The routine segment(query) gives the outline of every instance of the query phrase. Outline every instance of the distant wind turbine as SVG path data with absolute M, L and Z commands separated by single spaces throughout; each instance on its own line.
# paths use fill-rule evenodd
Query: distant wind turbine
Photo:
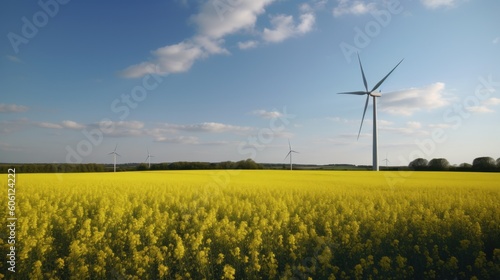
M 389 155 L 386 153 L 386 157 L 383 161 L 386 163 L 386 167 L 388 167 L 388 163 L 391 161 L 389 161 L 387 156 Z
M 150 161 L 153 156 L 154 158 L 154 156 L 150 154 L 149 149 L 147 149 L 147 153 L 148 153 L 146 160 L 148 163 L 148 167 L 149 169 L 151 165 Z
M 117 147 L 117 143 L 114 150 L 114 151 L 108 154 L 109 155 L 111 155 L 112 153 L 114 160 L 114 172 L 116 172 L 116 157 L 117 155 L 120 156 L 116 151 Z
M 382 84 L 388 77 L 399 65 L 404 59 L 401 60 L 382 80 L 380 80 L 369 92 L 367 83 L 361 62 L 360 58 L 358 53 L 358 59 L 361 70 L 365 91 L 343 92 L 338 94 L 363 95 L 367 95 L 361 123 L 358 134 L 358 141 L 359 138 L 365 115 L 368 105 L 370 97 L 373 97 L 373 171 L 379 171 L 378 158 L 378 145 L 377 116 L 376 101 L 376 97 L 381 97 L 380 92 L 375 92 Z
M 294 169 L 293 168 L 292 161 L 292 154 L 295 153 L 299 153 L 296 151 L 292 150 L 292 148 L 289 140 L 288 139 L 289 147 L 289 151 L 285 158 L 285 160 L 288 156 L 290 159 L 290 170 Z

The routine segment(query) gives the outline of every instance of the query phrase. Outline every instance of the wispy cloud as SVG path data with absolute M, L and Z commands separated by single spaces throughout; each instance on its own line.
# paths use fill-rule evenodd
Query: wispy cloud
M 43 128 L 54 129 L 62 129 L 63 127 L 62 125 L 54 123 L 44 122 L 39 122 L 41 123 L 37 123 L 36 125 Z
M 171 124 L 167 123 L 162 125 L 162 128 L 172 131 L 200 132 L 212 133 L 235 132 L 248 132 L 254 129 L 250 127 L 238 126 L 220 123 L 214 122 L 203 122 L 205 123 L 183 125 L 177 124 Z
M 191 17 L 191 21 L 196 25 L 197 33 L 191 38 L 187 39 L 180 43 L 163 47 L 153 51 L 154 59 L 130 66 L 121 73 L 124 77 L 131 78 L 135 78 L 154 73 L 163 75 L 171 73 L 175 73 L 184 72 L 190 69 L 196 60 L 202 58 L 215 54 L 225 54 L 229 53 L 222 45 L 224 42 L 223 38 L 228 35 L 253 28 L 259 15 L 265 12 L 264 8 L 275 0 L 257 0 L 253 1 L 240 1 L 223 13 L 214 1 L 208 1 L 201 4 L 199 13 Z
M 98 128 L 102 131 L 104 135 L 112 137 L 127 137 L 141 136 L 146 135 L 144 128 L 144 123 L 139 121 L 115 121 L 108 120 L 104 121 L 101 121 L 97 123 L 91 124 L 89 127 Z
M 494 44 L 498 44 L 500 41 L 500 37 L 497 37 L 493 39 L 492 43 Z
M 178 144 L 189 144 L 194 145 L 199 144 L 199 140 L 197 137 L 191 136 L 178 136 L 176 137 L 157 137 L 159 138 L 155 139 L 155 142 L 171 143 Z
M 338 0 L 338 4 L 333 10 L 333 14 L 335 17 L 339 17 L 343 15 L 361 15 L 366 14 L 377 9 L 376 7 L 376 3 L 372 1 L 350 0 Z
M 185 72 L 189 70 L 197 60 L 218 54 L 230 54 L 229 50 L 224 47 L 225 37 L 235 34 L 260 34 L 254 31 L 258 17 L 265 13 L 265 8 L 277 0 L 256 0 L 252 1 L 232 1 L 226 5 L 230 4 L 229 9 L 223 9 L 217 5 L 217 1 L 207 1 L 200 4 L 199 12 L 191 17 L 191 21 L 196 26 L 197 32 L 191 37 L 186 39 L 179 43 L 165 46 L 152 51 L 153 58 L 128 67 L 119 73 L 125 78 L 137 78 L 149 74 L 169 75 L 168 74 Z M 293 16 L 282 15 L 271 17 L 272 29 L 264 29 L 261 35 L 264 42 L 280 42 L 290 37 L 301 35 L 311 31 L 315 22 L 315 17 L 312 9 L 307 9 L 302 6 L 299 24 L 295 25 Z M 238 43 L 239 49 L 248 49 L 256 47 L 260 43 L 254 39 Z
M 488 99 L 483 102 L 486 106 L 493 106 L 500 105 L 500 98 L 497 98 L 493 97 Z
M 445 85 L 446 84 L 439 82 L 420 88 L 413 88 L 383 95 L 380 101 L 380 110 L 392 114 L 409 116 L 420 110 L 430 110 L 443 107 L 449 105 L 452 100 L 444 95 Z
M 18 113 L 25 112 L 29 109 L 27 106 L 12 104 L 6 104 L 0 103 L 0 113 Z
M 296 25 L 293 16 L 289 15 L 277 15 L 271 17 L 271 23 L 272 27 L 271 29 L 265 28 L 262 36 L 264 41 L 269 42 L 275 42 L 273 43 L 281 42 L 291 37 L 301 35 L 307 33 L 311 31 L 314 25 L 315 21 L 315 16 L 311 13 L 305 13 L 300 16 L 300 23 Z
M 500 98 L 498 98 L 492 97 L 494 98 L 490 98 L 483 101 L 479 105 L 466 107 L 466 110 L 470 112 L 477 113 L 491 113 L 495 112 L 492 107 L 499 105 L 500 105 Z
M 471 106 L 466 108 L 467 111 L 475 113 L 493 113 L 494 111 L 486 106 Z
M 260 109 L 252 112 L 252 115 L 258 116 L 265 119 L 272 119 L 280 117 L 284 115 L 280 112 L 275 110 L 271 111 L 263 110 L 264 109 Z
M 444 8 L 448 8 L 452 7 L 456 5 L 458 1 L 456 0 L 421 0 L 422 4 L 427 8 L 432 9 Z
M 78 123 L 74 121 L 66 120 L 65 120 L 60 123 L 40 122 L 35 122 L 34 124 L 39 127 L 51 129 L 65 129 L 63 128 L 70 129 L 75 129 L 73 130 L 83 129 L 87 126 L 86 125 Z
M 257 47 L 259 43 L 255 40 L 250 40 L 248 41 L 242 42 L 238 42 L 238 47 L 243 50 L 250 49 Z

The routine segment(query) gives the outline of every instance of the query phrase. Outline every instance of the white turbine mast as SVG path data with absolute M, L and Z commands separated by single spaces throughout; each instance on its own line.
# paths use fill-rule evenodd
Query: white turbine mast
M 290 159 L 290 170 L 293 170 L 292 159 L 292 154 L 295 153 L 299 153 L 296 151 L 292 150 L 292 148 L 289 139 L 288 141 L 289 147 L 289 151 L 286 156 L 285 159 L 289 157 Z
M 148 168 L 150 168 L 151 164 L 150 159 L 151 161 L 152 156 L 153 158 L 154 156 L 150 154 L 149 149 L 147 149 L 147 157 L 145 161 L 149 162 L 148 163 Z
M 111 155 L 112 153 L 114 160 L 114 172 L 116 172 L 116 158 L 117 154 L 118 156 L 122 156 L 116 152 L 117 147 L 117 143 L 114 150 L 114 151 L 108 154 L 109 155 Z
M 388 167 L 388 163 L 390 163 L 390 161 L 388 159 L 388 155 L 386 152 L 386 157 L 383 161 L 385 162 L 386 166 L 387 167 Z
M 367 95 L 361 123 L 357 138 L 359 141 L 359 138 L 365 115 L 368 105 L 370 97 L 373 97 L 373 171 L 379 171 L 378 158 L 378 141 L 377 118 L 377 113 L 376 98 L 381 96 L 380 92 L 375 92 L 382 84 L 388 77 L 399 65 L 404 59 L 401 60 L 385 77 L 381 80 L 369 91 L 366 79 L 360 58 L 358 53 L 358 59 L 362 75 L 365 91 L 343 92 L 338 94 L 363 95 Z

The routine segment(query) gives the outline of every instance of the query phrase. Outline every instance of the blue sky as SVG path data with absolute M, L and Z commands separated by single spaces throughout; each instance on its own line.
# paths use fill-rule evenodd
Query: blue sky
M 1 2 L 0 49 L 0 162 L 113 162 L 109 153 L 118 145 L 119 163 L 144 162 L 149 148 L 154 162 L 191 161 L 234 161 L 251 158 L 258 162 L 282 163 L 288 151 L 288 138 L 298 154 L 294 155 L 295 162 L 323 164 L 334 163 L 372 164 L 372 104 L 368 108 L 360 137 L 356 140 L 366 98 L 359 96 L 337 95 L 338 92 L 363 90 L 363 84 L 356 55 L 359 51 L 370 89 L 401 60 L 405 59 L 380 88 L 383 97 L 378 98 L 379 159 L 389 158 L 391 165 L 404 165 L 416 157 L 433 158 L 445 157 L 453 164 L 467 163 L 480 156 L 500 157 L 498 122 L 500 118 L 500 20 L 497 15 L 500 5 L 499 1 L 457 0 L 346 0 L 275 1 L 271 0 L 153 1 L 73 1 L 64 0 L 18 1 L 9 0 Z

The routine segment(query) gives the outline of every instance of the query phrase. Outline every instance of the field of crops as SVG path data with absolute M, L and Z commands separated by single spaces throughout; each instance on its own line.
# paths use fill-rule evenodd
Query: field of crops
M 16 273 L 7 271 L 7 229 L 2 229 L 1 245 L 4 259 L 0 263 L 0 277 L 20 279 L 425 279 L 498 279 L 500 272 L 500 174 L 486 173 L 430 173 L 298 171 L 200 171 L 66 174 L 18 174 L 16 184 Z M 0 197 L 1 217 L 7 217 L 7 195 Z M 6 178 L 0 186 L 7 191 Z

